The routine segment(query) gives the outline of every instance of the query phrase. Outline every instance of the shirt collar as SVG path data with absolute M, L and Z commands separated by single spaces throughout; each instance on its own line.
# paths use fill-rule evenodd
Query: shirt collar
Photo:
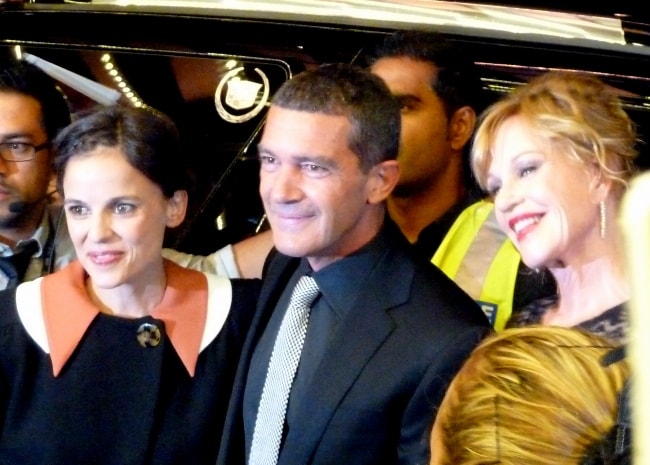
M 21 243 L 31 241 L 36 241 L 38 245 L 38 250 L 32 255 L 35 257 L 40 257 L 43 252 L 43 248 L 49 235 L 50 227 L 47 209 L 46 208 L 43 215 L 40 223 L 38 227 L 34 232 L 31 237 L 18 241 L 15 247 L 13 248 L 4 243 L 0 243 L 0 256 L 9 256 L 13 254 L 13 250 L 21 247 Z
M 353 253 L 334 262 L 313 274 L 323 297 L 328 301 L 333 309 L 341 318 L 351 309 L 354 302 L 350 297 L 358 294 L 363 287 L 363 280 L 368 277 L 383 255 L 386 249 L 386 234 L 384 228 L 368 243 Z
M 419 254 L 426 258 L 431 259 L 442 242 L 444 238 L 460 214 L 467 208 L 485 197 L 477 189 L 470 189 L 467 194 L 445 212 L 436 220 L 426 226 L 419 234 L 414 244 Z
M 58 272 L 47 276 L 42 281 L 42 294 L 43 314 L 52 363 L 54 376 L 58 376 L 63 367 L 78 345 L 89 326 L 99 313 L 99 309 L 92 303 L 85 287 L 86 272 L 77 260 Z M 151 313 L 151 317 L 162 320 L 165 324 L 165 330 L 173 346 L 191 377 L 194 375 L 207 315 L 207 282 L 203 274 L 196 271 L 185 269 L 169 261 L 164 261 L 167 284 L 161 303 Z

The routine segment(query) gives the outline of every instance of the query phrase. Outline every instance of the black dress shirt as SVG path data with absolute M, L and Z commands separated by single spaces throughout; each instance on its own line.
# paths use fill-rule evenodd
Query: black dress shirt
M 250 450 L 256 415 L 274 342 L 296 283 L 305 273 L 313 276 L 317 283 L 321 294 L 312 305 L 306 336 L 299 364 L 288 402 L 284 436 L 291 427 L 293 417 L 305 415 L 293 409 L 291 399 L 298 396 L 305 390 L 318 366 L 328 349 L 328 344 L 335 334 L 339 324 L 347 313 L 353 310 L 354 301 L 366 278 L 378 263 L 385 249 L 384 237 L 381 232 L 371 241 L 356 252 L 337 261 L 314 273 L 304 257 L 282 294 L 252 357 L 244 400 L 244 417 L 246 436 L 246 451 L 247 455 Z M 398 230 L 393 223 L 389 222 L 388 229 Z

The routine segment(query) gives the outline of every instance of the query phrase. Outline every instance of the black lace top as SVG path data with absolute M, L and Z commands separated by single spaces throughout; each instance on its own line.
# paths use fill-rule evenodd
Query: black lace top
M 627 338 L 629 322 L 625 305 L 621 304 L 611 308 L 596 317 L 581 323 L 577 326 L 600 336 L 604 336 L 617 343 L 625 343 Z M 537 324 L 541 324 L 543 315 L 552 307 L 556 305 L 558 301 L 558 295 L 555 296 L 539 299 L 523 307 L 519 310 L 514 312 L 506 327 L 517 327 Z

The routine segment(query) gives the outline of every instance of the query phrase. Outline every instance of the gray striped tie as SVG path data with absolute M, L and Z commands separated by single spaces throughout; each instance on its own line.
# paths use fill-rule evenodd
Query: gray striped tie
M 303 276 L 296 285 L 292 294 L 288 308 L 283 319 L 274 344 L 260 401 L 257 414 L 249 458 L 249 465 L 273 465 L 277 463 L 282 436 L 287 405 L 290 391 L 300 358 L 301 352 L 305 337 L 311 305 L 319 292 L 316 282 L 311 276 Z

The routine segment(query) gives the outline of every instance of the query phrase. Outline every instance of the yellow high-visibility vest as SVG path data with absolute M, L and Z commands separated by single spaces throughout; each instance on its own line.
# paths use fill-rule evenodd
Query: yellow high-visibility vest
M 467 207 L 458 217 L 444 238 L 431 261 L 453 280 L 479 304 L 493 326 L 497 331 L 504 328 L 512 312 L 515 285 L 521 256 L 503 231 L 498 226 L 494 213 L 493 202 L 482 200 Z

